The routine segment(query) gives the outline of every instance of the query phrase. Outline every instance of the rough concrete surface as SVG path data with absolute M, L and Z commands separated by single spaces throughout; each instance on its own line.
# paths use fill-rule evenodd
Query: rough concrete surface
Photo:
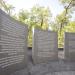
M 75 75 L 75 62 L 71 62 L 63 60 L 64 56 L 63 57 L 64 53 L 65 52 L 61 51 L 59 52 L 59 56 L 58 54 L 60 60 L 54 61 L 50 61 L 46 63 L 34 64 L 32 58 L 30 57 L 32 57 L 31 53 L 32 53 L 30 49 L 28 53 L 29 57 L 28 69 L 24 69 L 16 72 L 11 75 Z

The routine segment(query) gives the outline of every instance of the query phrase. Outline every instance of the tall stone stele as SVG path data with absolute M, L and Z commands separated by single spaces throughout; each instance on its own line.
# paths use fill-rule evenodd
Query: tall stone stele
M 11 75 L 9 74 L 18 70 L 26 67 L 27 63 L 27 42 L 28 28 L 26 25 L 19 22 L 15 20 L 5 13 L 0 9 L 0 75 Z
M 73 33 L 65 32 L 65 38 L 64 43 L 65 41 L 64 46 L 64 50 L 65 52 L 64 51 L 65 57 L 65 59 L 71 61 L 75 61 L 75 33 Z
M 38 63 L 42 63 L 50 61 L 53 61 L 58 59 L 58 37 L 57 32 L 50 31 L 38 29 L 34 29 L 33 41 L 32 50 L 32 57 L 35 64 Z

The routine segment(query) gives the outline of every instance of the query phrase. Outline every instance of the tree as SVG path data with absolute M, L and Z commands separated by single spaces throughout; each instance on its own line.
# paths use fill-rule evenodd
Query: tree
M 39 27 L 43 29 L 48 29 L 48 27 L 51 15 L 51 10 L 50 12 L 49 8 L 42 7 L 38 6 L 34 6 L 31 10 L 31 14 L 32 14 L 31 18 L 36 25 L 36 27 Z
M 61 48 L 63 47 L 64 43 L 64 37 L 63 39 L 64 35 L 64 30 L 65 32 L 64 28 L 70 20 L 71 16 L 70 14 L 72 13 L 70 12 L 69 11 L 67 15 L 65 19 L 65 11 L 66 13 L 65 9 L 63 12 L 56 16 L 55 21 L 56 22 L 52 23 L 52 27 L 53 31 L 57 31 L 58 33 L 58 47 Z M 61 30 L 61 26 L 62 24 L 62 28 Z
M 75 11 L 74 8 L 75 10 L 75 0 L 59 0 L 64 6 L 64 7 L 66 11 L 66 15 L 68 11 L 72 11 L 70 12 Z M 75 25 L 75 21 L 70 21 L 67 25 L 72 27 L 70 28 L 74 28 L 75 27 L 74 23 Z M 66 27 L 67 27 L 67 26 L 66 25 Z M 73 29 L 73 31 L 74 31 L 74 30 Z
M 21 22 L 28 23 L 25 21 L 29 19 L 29 15 L 30 15 L 28 11 L 26 10 L 21 9 L 21 10 L 19 11 L 18 18 Z
M 4 10 L 7 14 L 11 15 L 13 10 L 14 10 L 14 7 L 11 5 L 7 3 L 3 0 L 0 0 L 0 8 Z
M 55 22 L 53 26 L 54 27 L 56 27 L 54 29 L 58 31 L 58 45 L 59 47 L 63 47 L 64 43 L 63 44 L 64 40 L 64 31 L 68 30 L 67 29 L 67 24 L 68 26 L 71 18 L 72 11 L 75 11 L 73 9 L 75 5 L 75 1 L 73 0 L 58 0 L 63 4 L 64 8 L 63 12 L 56 16 Z M 71 26 L 70 25 L 70 27 L 71 27 Z
M 65 6 L 72 7 L 74 7 L 75 5 L 75 0 L 58 0 Z M 69 5 L 70 6 L 68 6 L 68 5 Z
M 75 21 L 70 21 L 66 27 L 65 25 L 65 31 L 68 32 L 75 32 Z
M 68 11 L 72 11 L 75 7 L 75 0 L 58 0 L 63 4 L 65 11 L 64 18 L 63 17 L 61 25 L 60 30 L 61 30 L 62 30 L 63 24 L 64 23 L 66 22 L 63 22 L 64 19 L 66 19 L 67 15 L 68 15 Z M 61 32 L 61 31 L 60 31 L 60 32 Z
M 18 15 L 18 20 L 28 25 L 29 31 L 28 40 L 29 46 L 32 46 L 32 29 L 35 28 L 40 28 L 46 30 L 48 29 L 49 23 L 51 17 L 51 13 L 49 9 L 50 8 L 47 8 L 39 6 L 35 5 L 37 6 L 32 7 L 30 11 L 24 10 L 20 10 L 20 11 Z

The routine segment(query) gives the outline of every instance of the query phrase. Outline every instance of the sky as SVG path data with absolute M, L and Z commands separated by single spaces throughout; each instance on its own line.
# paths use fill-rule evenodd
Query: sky
M 41 6 L 48 7 L 50 8 L 53 18 L 54 17 L 58 14 L 63 11 L 63 7 L 58 0 L 5 0 L 6 2 L 14 6 L 15 8 L 15 12 L 17 12 L 21 9 L 23 8 L 24 9 L 28 10 L 33 7 L 33 6 L 37 4 Z

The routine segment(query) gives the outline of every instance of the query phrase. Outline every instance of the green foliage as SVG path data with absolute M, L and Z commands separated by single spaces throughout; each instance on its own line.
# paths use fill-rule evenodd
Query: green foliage
M 7 14 L 11 15 L 13 10 L 14 10 L 14 7 L 11 5 L 7 3 L 3 0 L 0 0 L 0 8 L 4 10 Z
M 75 11 L 71 9 L 75 6 L 74 5 L 75 1 L 73 0 L 59 0 L 64 6 L 64 10 L 61 14 L 56 16 L 55 23 L 55 24 L 54 28 L 58 28 L 55 30 L 58 30 L 58 47 L 60 48 L 64 46 L 64 33 L 65 31 L 70 32 L 74 32 L 75 30 L 74 31 L 75 25 L 74 26 L 75 22 L 72 22 L 70 21 L 71 17 L 72 11 Z
M 62 3 L 69 3 L 74 0 L 58 0 Z
M 71 6 L 75 6 L 75 0 L 59 0 L 62 4 L 66 5 L 70 4 Z
M 65 31 L 68 32 L 75 32 L 75 21 L 71 21 L 71 23 L 70 21 L 66 27 L 65 25 Z
M 29 12 L 26 10 L 21 9 L 18 15 L 19 20 L 25 23 L 26 23 L 26 20 L 29 19 Z
M 75 9 L 75 0 L 59 0 L 63 5 L 65 9 L 68 9 L 72 11 Z
M 32 7 L 30 11 L 24 10 L 20 10 L 19 14 L 18 15 L 18 20 L 28 25 L 29 30 L 28 41 L 28 46 L 32 46 L 32 29 L 35 28 L 40 28 L 46 30 L 48 29 L 50 19 L 51 15 L 51 13 L 49 9 L 49 8 L 42 7 L 38 6 L 34 6 L 33 9 Z
M 73 29 L 75 25 L 74 26 L 75 22 L 71 22 L 71 16 L 72 18 L 71 14 L 71 10 L 70 12 L 68 8 L 67 10 L 67 14 L 66 11 L 66 9 L 64 9 L 64 11 L 60 14 L 56 16 L 55 22 L 52 26 L 52 28 L 54 31 L 58 31 L 58 47 L 61 48 L 64 46 L 64 33 L 65 31 L 70 32 L 74 32 L 74 29 Z
M 48 27 L 49 23 L 48 23 L 50 19 L 51 15 L 51 13 L 49 9 L 49 8 L 42 7 L 38 6 L 34 6 L 31 10 L 31 16 L 32 14 L 31 19 L 31 21 L 32 19 L 35 24 L 36 24 L 35 27 L 39 27 L 43 29 L 46 28 L 44 29 L 48 29 Z M 45 26 L 45 27 L 44 28 L 44 26 Z
M 61 48 L 64 46 L 64 32 L 75 32 L 75 21 L 71 21 L 71 16 L 72 18 L 71 14 L 73 13 L 75 5 L 75 0 L 58 0 L 63 4 L 64 8 L 63 12 L 56 16 L 55 20 L 53 22 L 51 21 L 51 17 L 52 15 L 50 10 L 49 9 L 49 8 L 42 7 L 38 5 L 37 5 L 32 8 L 31 9 L 30 11 L 22 9 L 20 10 L 18 14 L 17 14 L 12 15 L 12 14 L 12 12 L 14 9 L 15 8 L 11 5 L 7 3 L 3 0 L 0 0 L 0 8 L 4 10 L 4 11 L 10 15 L 15 19 L 20 21 L 28 25 L 29 30 L 27 31 L 29 32 L 28 39 L 28 47 L 32 46 L 32 37 L 33 33 L 32 35 L 32 29 L 35 28 L 39 28 L 44 30 L 48 30 L 49 26 L 51 26 L 51 30 L 59 32 L 58 33 L 58 47 Z

